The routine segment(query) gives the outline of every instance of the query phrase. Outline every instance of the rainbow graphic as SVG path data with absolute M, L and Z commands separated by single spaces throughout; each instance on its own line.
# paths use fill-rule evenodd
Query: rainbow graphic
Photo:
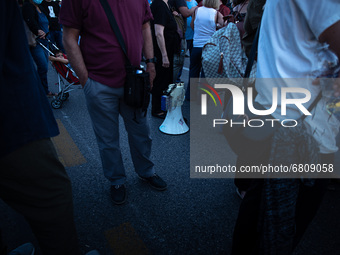
M 211 86 L 207 84 L 202 84 L 206 87 L 212 91 L 217 97 L 222 107 L 222 102 L 220 97 L 215 89 Z M 216 107 L 217 105 L 217 103 L 212 93 L 206 89 L 205 88 L 201 88 L 199 89 L 207 93 L 212 99 L 215 104 Z

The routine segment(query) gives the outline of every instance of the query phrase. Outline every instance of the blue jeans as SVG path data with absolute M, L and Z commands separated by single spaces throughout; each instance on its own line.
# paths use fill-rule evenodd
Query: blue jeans
M 65 52 L 62 41 L 62 35 L 63 35 L 62 31 L 58 31 L 50 30 L 50 33 L 49 34 L 51 42 L 55 45 L 64 53 L 65 53 Z
M 190 59 L 190 63 L 189 80 L 188 85 L 185 96 L 187 100 L 195 100 L 197 96 L 197 85 L 195 84 L 192 90 L 193 93 L 190 96 L 190 78 L 199 78 L 201 72 L 201 77 L 204 78 L 205 76 L 202 67 L 202 60 L 201 62 L 202 54 L 202 49 L 204 48 L 198 47 L 193 47 L 191 52 Z
M 48 94 L 49 93 L 47 77 L 48 67 L 48 54 L 46 50 L 44 49 L 37 43 L 37 46 L 35 47 L 30 47 L 31 54 L 36 64 L 38 73 L 42 84 L 46 94 Z

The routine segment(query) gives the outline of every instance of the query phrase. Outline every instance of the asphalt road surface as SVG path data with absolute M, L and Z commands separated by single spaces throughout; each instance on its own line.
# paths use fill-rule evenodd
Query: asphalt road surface
M 59 136 L 53 139 L 61 161 L 65 165 L 72 182 L 75 211 L 75 219 L 82 253 L 97 248 L 101 254 L 130 255 L 158 254 L 230 254 L 233 230 L 239 206 L 241 201 L 235 192 L 235 187 L 232 179 L 191 179 L 189 171 L 189 147 L 190 133 L 178 136 L 166 135 L 157 130 L 163 121 L 148 115 L 153 141 L 152 159 L 155 164 L 156 171 L 168 184 L 168 189 L 163 192 L 153 190 L 138 178 L 133 169 L 127 141 L 127 137 L 122 120 L 120 118 L 120 142 L 128 179 L 126 184 L 128 196 L 127 203 L 121 206 L 112 205 L 109 194 L 110 185 L 103 175 L 98 149 L 85 103 L 83 92 L 80 86 L 74 86 L 69 98 L 60 109 L 53 111 L 61 132 Z M 313 254 L 317 255 L 340 254 L 340 184 L 333 183 L 329 187 L 318 215 L 310 226 L 295 255 Z M 0 225 L 6 242 L 11 249 L 29 241 L 38 245 L 25 220 L 0 200 Z M 49 72 L 49 85 L 52 91 L 56 92 L 57 88 L 54 84 L 57 80 L 55 72 L 52 68 Z M 184 67 L 182 81 L 188 82 L 188 58 Z M 189 102 L 185 102 L 182 108 L 184 117 L 189 118 Z M 235 162 L 235 155 L 230 151 L 227 162 Z

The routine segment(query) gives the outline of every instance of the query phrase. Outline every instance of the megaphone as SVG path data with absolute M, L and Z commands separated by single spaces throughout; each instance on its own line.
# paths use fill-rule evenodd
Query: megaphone
M 189 129 L 183 117 L 181 107 L 183 105 L 185 92 L 184 83 L 178 83 L 174 84 L 170 84 L 166 93 L 167 96 L 165 96 L 166 104 L 167 114 L 165 119 L 159 128 L 160 131 L 166 134 L 173 135 L 178 135 L 188 133 Z

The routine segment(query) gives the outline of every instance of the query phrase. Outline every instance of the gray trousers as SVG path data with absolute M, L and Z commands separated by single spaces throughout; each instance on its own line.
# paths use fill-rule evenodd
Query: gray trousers
M 150 159 L 152 141 L 150 137 L 150 133 L 146 118 L 140 109 L 135 109 L 126 105 L 123 99 L 124 92 L 124 88 L 112 88 L 102 84 L 89 78 L 84 87 L 84 91 L 86 99 L 88 111 L 92 120 L 93 127 L 96 137 L 100 153 L 104 175 L 111 183 L 111 185 L 119 185 L 124 184 L 126 180 L 126 176 L 119 143 L 119 115 L 121 115 L 124 121 L 125 127 L 128 133 L 128 140 L 132 159 L 136 173 L 143 177 L 151 177 L 154 173 L 153 164 Z

